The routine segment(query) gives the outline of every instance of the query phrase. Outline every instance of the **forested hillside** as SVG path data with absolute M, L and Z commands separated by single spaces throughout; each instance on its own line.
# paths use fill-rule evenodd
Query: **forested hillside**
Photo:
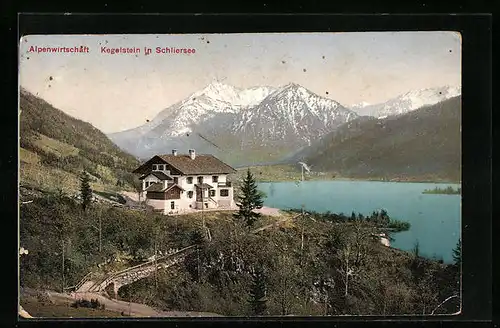
M 84 168 L 90 173 L 93 179 L 93 187 L 100 190 L 109 189 L 117 186 L 131 189 L 136 180 L 131 172 L 139 162 L 133 156 L 122 151 L 108 139 L 106 135 L 88 123 L 74 118 L 53 107 L 48 103 L 21 88 L 20 97 L 20 164 L 21 184 L 34 186 L 50 190 L 61 189 L 67 191 L 73 191 L 78 188 L 78 176 Z
M 408 113 L 381 119 L 366 117 L 361 117 L 345 124 L 335 131 L 327 135 L 295 155 L 293 160 L 304 160 L 309 164 L 313 166 L 315 171 L 323 171 L 334 172 L 341 176 L 355 178 L 372 178 L 438 181 L 442 180 L 451 181 L 461 181 L 461 97 L 455 97 L 432 106 L 424 107 Z
M 201 213 L 177 217 L 110 207 L 102 204 L 94 204 L 85 213 L 74 199 L 55 194 L 45 194 L 22 206 L 20 225 L 20 243 L 30 253 L 21 258 L 20 267 L 21 286 L 45 290 L 61 290 L 62 286 L 73 286 L 90 271 L 109 270 L 117 271 L 154 255 L 155 250 L 164 252 L 169 249 L 198 244 L 198 250 L 190 255 L 181 264 L 119 289 L 119 299 L 139 303 L 144 303 L 162 310 L 197 311 L 240 316 L 253 315 L 252 306 L 256 289 L 265 293 L 263 315 L 325 315 L 358 314 L 375 315 L 456 313 L 459 308 L 458 298 L 453 298 L 441 307 L 437 306 L 448 297 L 459 294 L 459 267 L 420 257 L 417 250 L 411 253 L 385 247 L 374 235 L 378 225 L 390 219 L 385 213 L 374 213 L 366 217 L 360 214 L 344 215 L 312 213 L 304 218 L 290 215 L 290 219 L 280 227 L 253 233 L 243 222 L 233 218 L 231 212 L 205 213 L 204 220 L 211 233 L 211 239 L 204 238 Z M 99 253 L 99 234 L 97 228 L 100 217 L 102 221 L 102 251 Z M 254 228 L 268 224 L 272 218 L 263 217 L 256 222 Z M 64 250 L 64 276 L 61 266 Z

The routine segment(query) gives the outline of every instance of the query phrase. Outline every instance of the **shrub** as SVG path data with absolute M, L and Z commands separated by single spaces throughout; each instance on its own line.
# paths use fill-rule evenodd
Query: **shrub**
M 90 308 L 97 309 L 105 309 L 105 305 L 101 303 L 100 303 L 98 299 L 92 299 L 89 301 L 85 299 L 79 299 L 77 300 L 71 304 L 71 307 L 77 308 L 80 307 Z

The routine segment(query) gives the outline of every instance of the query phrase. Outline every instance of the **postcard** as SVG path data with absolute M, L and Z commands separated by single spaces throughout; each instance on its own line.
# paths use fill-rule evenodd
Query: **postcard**
M 405 32 L 65 35 L 24 35 L 19 43 L 19 314 L 21 318 L 59 317 L 63 318 L 355 316 L 436 316 L 460 314 L 461 308 L 461 35 L 455 31 Z

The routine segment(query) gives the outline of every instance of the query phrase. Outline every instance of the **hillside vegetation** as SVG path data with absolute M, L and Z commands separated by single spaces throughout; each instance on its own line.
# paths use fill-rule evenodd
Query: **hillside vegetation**
M 432 106 L 425 107 L 408 113 L 384 119 L 377 119 L 369 117 L 361 117 L 347 123 L 310 146 L 302 150 L 294 156 L 292 160 L 304 160 L 316 170 L 338 173 L 338 176 L 353 178 L 372 178 L 405 180 L 438 181 L 451 181 L 456 182 L 461 180 L 461 130 L 461 97 L 455 97 Z
M 107 138 L 107 136 L 90 124 L 74 118 L 62 112 L 43 100 L 22 89 L 20 95 L 20 181 L 22 185 L 39 187 L 49 190 L 61 190 L 74 192 L 78 185 L 78 176 L 85 168 L 93 178 L 93 188 L 97 190 L 104 190 L 115 189 L 117 185 L 130 189 L 137 183 L 134 176 L 130 172 L 138 165 L 138 161 L 132 156 L 122 151 Z
M 21 245 L 30 251 L 20 259 L 20 274 L 21 286 L 27 288 L 61 290 L 62 286 L 73 286 L 90 271 L 116 271 L 152 256 L 155 249 L 164 252 L 171 248 L 179 248 L 198 243 L 198 250 L 187 257 L 182 264 L 167 270 L 159 270 L 157 274 L 119 289 L 119 299 L 145 304 L 164 310 L 211 312 L 223 315 L 251 315 L 250 292 L 255 282 L 257 269 L 262 272 L 259 283 L 266 289 L 266 315 L 413 314 L 429 314 L 446 298 L 458 293 L 459 267 L 424 258 L 414 254 L 385 247 L 373 234 L 378 231 L 377 225 L 390 219 L 384 214 L 375 213 L 370 217 L 314 213 L 301 219 L 297 217 L 276 228 L 253 233 L 241 222 L 232 217 L 232 212 L 206 212 L 204 218 L 212 239 L 204 238 L 201 215 L 169 216 L 111 207 L 103 204 L 93 204 L 85 213 L 78 202 L 61 194 L 44 194 L 32 197 L 33 203 L 21 205 L 20 234 Z M 458 308 L 457 300 L 453 299 L 437 309 L 435 313 L 455 313 Z M 102 218 L 102 251 L 99 253 L 98 220 Z M 269 223 L 272 218 L 261 218 L 254 227 Z M 64 276 L 60 266 L 64 249 Z

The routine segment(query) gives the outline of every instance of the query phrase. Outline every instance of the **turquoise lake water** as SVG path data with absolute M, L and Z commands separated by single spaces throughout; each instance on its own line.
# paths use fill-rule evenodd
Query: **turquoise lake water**
M 391 218 L 411 222 L 411 227 L 409 231 L 392 234 L 395 240 L 391 242 L 391 246 L 408 251 L 412 250 L 417 240 L 419 244 L 421 256 L 442 258 L 446 264 L 453 262 L 452 251 L 460 237 L 461 227 L 461 195 L 421 194 L 425 189 L 444 188 L 451 186 L 455 189 L 461 185 L 434 183 L 416 183 L 357 181 L 306 181 L 301 183 L 289 182 L 281 182 L 259 183 L 259 189 L 266 193 L 267 197 L 264 202 L 265 206 L 283 209 L 300 208 L 303 203 L 306 210 L 349 214 L 353 212 L 368 215 L 377 210 L 385 209 Z

